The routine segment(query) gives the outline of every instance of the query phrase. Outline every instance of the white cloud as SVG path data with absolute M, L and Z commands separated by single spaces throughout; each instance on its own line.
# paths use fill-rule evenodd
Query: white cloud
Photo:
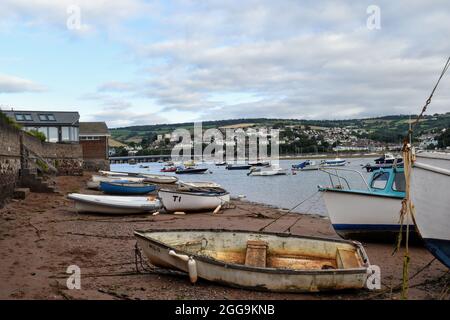
M 47 89 L 41 85 L 36 83 L 31 80 L 10 75 L 0 74 L 0 93 L 12 93 L 35 92 L 39 92 L 44 91 Z

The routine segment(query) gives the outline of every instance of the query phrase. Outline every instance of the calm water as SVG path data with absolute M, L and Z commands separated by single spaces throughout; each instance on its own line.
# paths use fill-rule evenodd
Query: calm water
M 301 162 L 303 160 L 280 160 L 280 167 L 289 169 L 289 173 L 285 176 L 271 176 L 267 177 L 247 176 L 247 170 L 226 170 L 224 166 L 216 166 L 213 164 L 201 163 L 197 166 L 208 168 L 211 173 L 186 175 L 177 175 L 180 180 L 187 181 L 211 181 L 220 184 L 234 196 L 245 195 L 247 200 L 267 204 L 286 209 L 290 209 L 309 197 L 312 197 L 293 210 L 295 212 L 307 213 L 323 215 L 327 215 L 326 209 L 320 193 L 317 193 L 317 185 L 330 185 L 329 177 L 326 173 L 319 171 L 311 171 L 297 172 L 296 176 L 290 173 L 291 165 Z M 111 164 L 111 171 L 117 171 L 150 173 L 170 175 L 176 175 L 173 173 L 161 173 L 160 170 L 165 165 L 162 163 L 140 163 L 135 165 L 121 164 Z M 342 168 L 355 169 L 361 172 L 366 179 L 370 176 L 361 166 L 369 162 L 373 163 L 373 158 L 351 158 L 349 164 Z M 359 188 L 363 188 L 364 183 L 357 173 L 345 173 L 345 176 L 352 187 Z M 140 168 L 139 165 L 148 165 L 150 168 Z M 317 164 L 321 160 L 316 160 Z

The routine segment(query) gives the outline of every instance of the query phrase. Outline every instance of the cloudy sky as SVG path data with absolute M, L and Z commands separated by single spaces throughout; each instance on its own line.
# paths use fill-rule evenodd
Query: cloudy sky
M 394 114 L 418 113 L 450 52 L 450 2 L 446 0 L 416 1 L 358 1 L 242 0 L 154 1 L 132 0 L 0 0 L 0 105 L 5 108 L 40 110 L 78 110 L 83 121 L 106 121 L 110 127 L 144 124 L 253 117 L 269 117 L 315 119 L 342 119 Z M 430 108 L 431 113 L 450 111 L 450 74 L 443 81 Z M 374 28 L 377 16 L 370 5 L 376 5 L 380 10 L 379 28 Z

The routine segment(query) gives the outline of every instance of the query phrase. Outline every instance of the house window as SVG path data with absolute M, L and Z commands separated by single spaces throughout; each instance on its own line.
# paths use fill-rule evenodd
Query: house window
M 57 142 L 59 141 L 58 128 L 56 127 L 48 127 L 48 138 L 49 142 Z
M 49 121 L 56 121 L 56 120 L 53 114 L 48 114 L 47 117 Z
M 71 141 L 70 132 L 71 134 L 70 129 L 70 127 L 62 127 L 61 130 L 61 135 L 62 141 Z
M 32 117 L 31 114 L 24 114 L 25 120 L 30 121 L 32 121 Z
M 23 114 L 15 114 L 15 117 L 17 121 L 24 121 L 25 119 Z

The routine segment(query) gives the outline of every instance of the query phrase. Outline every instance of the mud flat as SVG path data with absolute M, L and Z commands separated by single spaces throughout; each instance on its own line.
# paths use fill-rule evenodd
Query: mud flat
M 83 188 L 90 175 L 86 174 L 82 177 L 58 177 L 55 181 L 60 194 L 43 194 L 31 193 L 25 200 L 9 202 L 0 212 L 0 299 L 400 299 L 399 285 L 401 281 L 403 252 L 392 255 L 394 244 L 382 244 L 364 243 L 371 262 L 381 268 L 382 291 L 367 290 L 306 294 L 285 294 L 253 291 L 231 288 L 202 280 L 191 286 L 187 277 L 160 273 L 137 273 L 135 262 L 135 241 L 132 231 L 136 229 L 156 229 L 209 228 L 258 230 L 286 212 L 275 208 L 238 200 L 233 200 L 229 208 L 216 215 L 201 213 L 185 215 L 153 214 L 120 216 L 108 216 L 76 213 L 72 201 L 65 199 L 65 194 L 72 192 L 96 193 Z M 410 249 L 410 299 L 449 299 L 448 286 L 450 280 L 449 271 L 424 248 L 416 246 Z M 265 229 L 274 232 L 283 232 L 292 225 L 290 231 L 294 234 L 338 238 L 328 220 L 323 217 L 309 215 L 287 214 Z M 66 285 L 67 275 L 66 270 L 71 264 L 81 267 L 81 290 L 69 290 Z

